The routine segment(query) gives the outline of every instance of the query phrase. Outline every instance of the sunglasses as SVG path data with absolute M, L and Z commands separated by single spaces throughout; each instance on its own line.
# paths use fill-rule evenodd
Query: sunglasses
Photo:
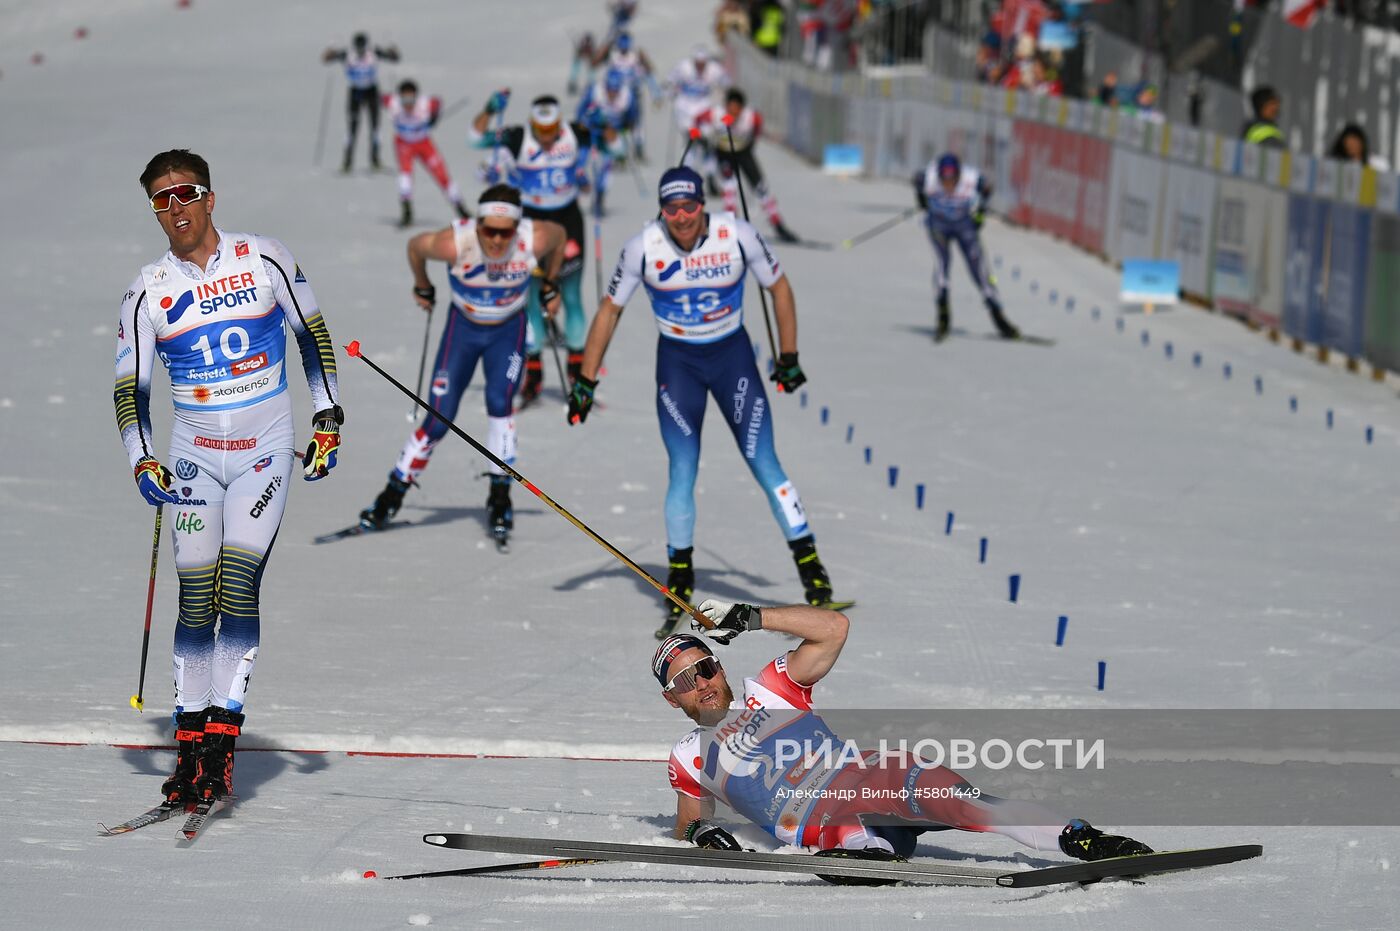
M 722 671 L 719 661 L 713 657 L 705 657 L 674 674 L 665 690 L 678 694 L 684 694 L 694 690 L 697 686 L 697 679 L 702 678 L 712 680 Z
M 477 228 L 480 234 L 487 238 L 502 240 L 511 239 L 516 233 L 518 227 L 514 226 L 507 228 L 501 228 L 482 225 L 478 225 Z
M 188 183 L 181 183 L 164 188 L 151 195 L 150 202 L 153 211 L 158 213 L 168 211 L 172 205 L 172 198 L 182 205 L 188 205 L 201 199 L 205 194 L 210 192 L 208 188 L 198 184 Z
M 665 204 L 661 206 L 661 210 L 664 215 L 668 217 L 675 217 L 683 214 L 689 216 L 701 211 L 703 205 L 697 201 L 673 201 Z

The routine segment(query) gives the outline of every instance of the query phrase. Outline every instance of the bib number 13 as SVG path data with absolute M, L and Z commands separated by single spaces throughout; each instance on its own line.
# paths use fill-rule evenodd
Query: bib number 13
M 695 295 L 693 304 L 690 294 L 681 294 L 676 298 L 676 302 L 687 315 L 709 313 L 718 307 L 720 303 L 720 294 L 716 291 L 703 291 Z
M 246 355 L 249 347 L 249 338 L 247 332 L 242 327 L 232 326 L 225 329 L 219 337 L 218 347 L 226 361 L 236 361 Z M 202 352 L 205 366 L 215 365 L 215 359 L 208 333 L 204 333 L 190 348 Z

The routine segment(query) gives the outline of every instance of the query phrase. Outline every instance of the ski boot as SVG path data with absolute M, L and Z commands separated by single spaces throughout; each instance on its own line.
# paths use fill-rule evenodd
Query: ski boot
M 411 483 L 400 479 L 396 472 L 391 471 L 387 484 L 376 498 L 372 506 L 360 512 L 360 526 L 367 530 L 382 530 L 387 526 L 400 509 L 405 494 Z
M 940 297 L 937 306 L 937 319 L 934 337 L 935 342 L 942 342 L 947 338 L 950 328 L 950 309 L 946 295 Z
M 207 712 L 202 743 L 198 758 L 195 792 L 196 800 L 201 803 L 212 803 L 233 794 L 234 745 L 245 719 L 243 714 L 212 706 Z
M 166 779 L 161 788 L 166 804 L 172 808 L 196 801 L 195 784 L 198 763 L 205 727 L 206 709 L 192 712 L 178 712 L 175 717 L 177 748 L 177 758 L 174 772 Z
M 407 200 L 401 200 L 401 215 L 398 224 L 398 228 L 407 228 L 413 223 L 413 211 L 411 202 Z
M 810 535 L 788 542 L 804 588 L 804 597 L 807 604 L 824 608 L 832 603 L 832 591 L 829 577 L 818 555 L 813 535 Z
M 775 236 L 782 242 L 792 244 L 798 243 L 802 240 L 795 234 L 783 223 L 781 219 L 775 219 L 772 225 Z
M 490 490 L 487 501 L 488 519 L 492 535 L 499 549 L 504 551 L 508 547 L 509 535 L 513 527 L 513 513 L 510 497 L 511 478 L 506 475 L 490 474 Z
M 1059 838 L 1059 846 L 1066 855 L 1083 861 L 1093 861 L 1116 857 L 1129 856 L 1152 853 L 1152 848 L 1126 836 L 1106 834 L 1080 819 L 1072 819 L 1063 830 Z
M 675 549 L 668 547 L 669 568 L 667 577 L 666 586 L 671 592 L 683 601 L 689 603 L 694 594 L 695 584 L 695 576 L 693 566 L 693 547 Z M 667 603 L 668 609 L 666 619 L 656 632 L 657 639 L 663 639 L 673 633 L 678 625 L 689 616 L 683 609 L 668 599 Z
M 570 389 L 580 374 L 583 357 L 583 352 L 580 350 L 569 350 L 566 370 Z
M 542 389 L 543 369 L 541 354 L 537 352 L 527 354 L 525 369 L 525 377 L 520 389 L 520 402 L 519 409 L 524 409 L 538 399 Z
M 1001 306 L 997 302 L 988 300 L 987 305 L 990 316 L 1002 339 L 1013 340 L 1019 339 L 1021 335 L 1019 329 L 1004 317 Z

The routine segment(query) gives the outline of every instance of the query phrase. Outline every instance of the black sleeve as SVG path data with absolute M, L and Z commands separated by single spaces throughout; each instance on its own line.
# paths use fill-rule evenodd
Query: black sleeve
M 508 126 L 502 128 L 499 138 L 499 143 L 509 150 L 514 158 L 518 158 L 523 147 L 524 131 L 523 126 Z
M 323 59 L 326 63 L 337 62 L 342 62 L 346 60 L 348 53 L 346 49 L 333 49 L 327 51 Z
M 928 209 L 928 204 L 927 197 L 924 191 L 925 173 L 921 171 L 914 175 L 913 180 L 913 185 L 915 190 L 918 206 L 922 209 Z
M 396 63 L 400 62 L 400 57 L 398 49 L 394 47 L 381 48 L 376 46 L 374 50 L 377 57 L 389 62 Z
M 575 122 L 570 125 L 579 143 L 580 149 L 588 149 L 592 147 L 591 131 L 587 126 L 581 123 Z

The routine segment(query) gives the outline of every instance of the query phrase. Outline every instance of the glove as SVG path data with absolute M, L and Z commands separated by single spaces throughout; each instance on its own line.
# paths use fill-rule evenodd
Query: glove
M 716 823 L 707 819 L 695 819 L 686 826 L 685 838 L 699 847 L 716 850 L 739 851 L 743 849 L 735 837 L 724 828 Z
M 588 378 L 579 374 L 575 379 L 569 395 L 567 421 L 571 425 L 584 423 L 593 404 L 597 380 Z
M 805 374 L 801 370 L 796 352 L 780 354 L 776 364 L 774 372 L 770 375 L 770 380 L 777 382 L 778 388 L 781 392 L 791 393 L 807 381 Z
M 425 287 L 413 287 L 413 293 L 420 305 L 426 309 L 430 309 L 434 306 L 435 300 L 435 287 L 431 284 Z
M 503 178 L 503 174 L 498 168 L 493 165 L 487 164 L 482 164 L 478 169 L 477 173 L 480 180 L 487 185 L 493 185 L 501 182 Z
M 707 598 L 699 607 L 699 611 L 716 624 L 715 628 L 701 631 L 704 635 L 725 646 L 743 631 L 762 629 L 761 609 L 747 604 L 735 604 Z
M 146 456 L 139 460 L 134 469 L 134 476 L 140 492 L 148 504 L 157 506 L 167 503 L 176 503 L 179 499 L 172 489 L 174 478 L 173 474 L 153 457 Z
M 548 305 L 560 298 L 560 290 L 557 281 L 542 276 L 539 291 L 539 296 L 541 304 L 547 309 Z
M 503 89 L 495 92 L 489 97 L 485 107 L 485 112 L 489 115 L 493 115 L 504 111 L 507 106 L 510 94 L 509 89 Z
M 337 450 L 340 443 L 339 427 L 344 421 L 343 410 L 337 405 L 331 408 L 319 411 L 313 416 L 313 437 L 303 458 L 305 480 L 314 481 L 325 477 L 336 464 Z

